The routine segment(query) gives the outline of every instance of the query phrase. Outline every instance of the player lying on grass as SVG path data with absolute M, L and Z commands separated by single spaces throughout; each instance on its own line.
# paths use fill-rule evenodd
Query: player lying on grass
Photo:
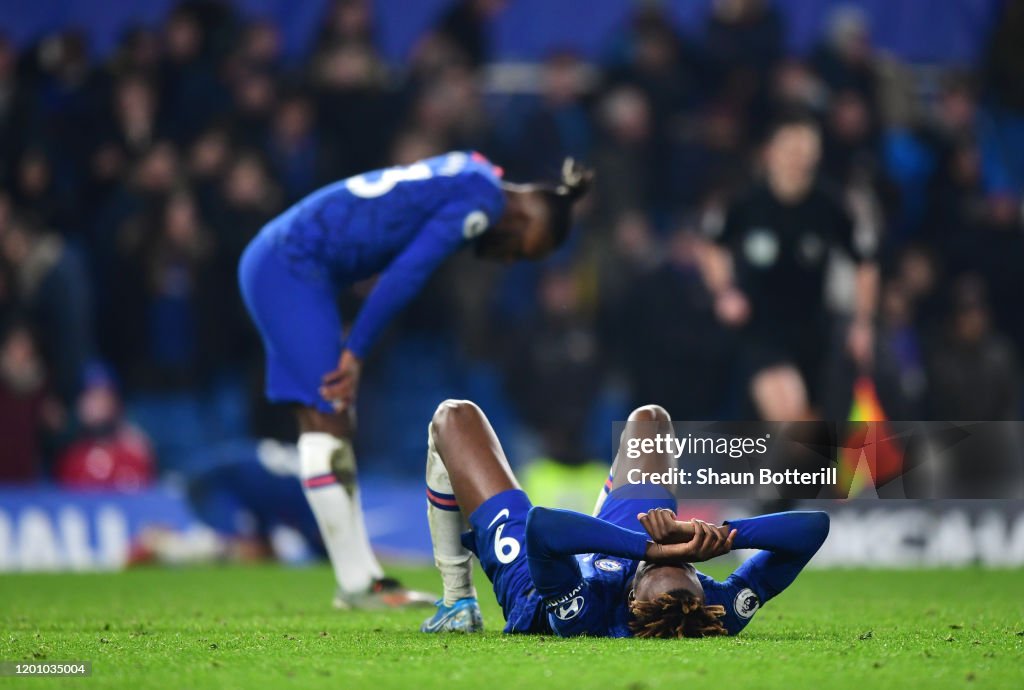
M 429 427 L 427 469 L 428 518 L 436 561 L 445 589 L 436 614 L 421 625 L 423 632 L 482 631 L 482 620 L 471 578 L 473 552 L 478 556 L 505 616 L 507 633 L 672 638 L 738 634 L 762 605 L 788 587 L 822 544 L 828 533 L 829 519 L 824 512 L 788 512 L 730 521 L 719 527 L 698 520 L 676 521 L 676 500 L 664 486 L 627 484 L 627 465 L 660 474 L 675 463 L 671 455 L 650 454 L 627 460 L 621 447 L 592 517 L 571 511 L 534 507 L 519 487 L 490 424 L 481 409 L 469 401 L 446 401 L 438 408 Z M 662 407 L 641 406 L 630 415 L 624 435 L 644 437 L 671 432 L 670 417 Z M 718 556 L 732 549 L 760 549 L 721 583 L 695 569 L 691 564 Z M 467 518 L 470 531 L 462 533 Z
M 299 448 L 302 485 L 321 532 L 336 575 L 338 589 L 334 604 L 340 608 L 406 605 L 433 601 L 408 591 L 383 574 L 367 540 L 356 479 L 356 465 L 350 442 L 354 429 L 354 406 L 362 363 L 383 327 L 413 298 L 442 261 L 471 243 L 480 257 L 506 262 L 544 257 L 564 242 L 570 229 L 572 205 L 587 189 L 591 173 L 567 160 L 558 184 L 513 185 L 501 182 L 501 171 L 477 153 L 454 152 L 410 165 L 371 172 L 331 184 L 307 196 L 264 227 L 243 252 L 238 274 L 244 302 L 262 337 L 266 356 L 266 395 L 271 402 L 295 404 L 300 429 Z M 379 279 L 344 339 L 336 301 L 342 289 L 379 273 Z

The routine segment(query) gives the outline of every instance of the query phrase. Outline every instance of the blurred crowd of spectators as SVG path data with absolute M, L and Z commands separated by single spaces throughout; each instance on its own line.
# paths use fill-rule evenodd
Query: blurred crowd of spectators
M 866 18 L 852 7 L 837 10 L 813 53 L 800 57 L 785 54 L 783 21 L 768 0 L 719 0 L 701 36 L 683 36 L 655 6 L 643 5 L 610 41 L 602 63 L 588 65 L 570 52 L 555 53 L 533 73 L 532 89 L 504 89 L 508 73 L 488 60 L 487 22 L 503 0 L 460 0 L 413 49 L 406 65 L 385 64 L 374 49 L 372 5 L 366 0 L 337 0 L 302 65 L 284 63 L 275 25 L 242 21 L 224 4 L 202 0 L 180 4 L 161 26 L 129 30 L 111 59 L 94 62 L 82 33 L 63 32 L 19 53 L 0 37 L 0 479 L 25 479 L 47 470 L 74 476 L 75 465 L 127 452 L 141 468 L 123 482 L 144 482 L 152 453 L 141 434 L 122 420 L 121 399 L 190 395 L 234 385 L 254 411 L 242 424 L 246 433 L 288 435 L 287 425 L 260 403 L 260 345 L 241 305 L 235 278 L 240 251 L 266 220 L 323 183 L 384 165 L 403 164 L 453 148 L 480 149 L 516 180 L 551 176 L 566 154 L 591 162 L 599 176 L 570 245 L 546 265 L 495 271 L 458 258 L 436 280 L 392 336 L 450 338 L 460 358 L 496 369 L 511 407 L 551 455 L 572 462 L 587 453 L 583 438 L 596 400 L 615 389 L 627 400 L 663 403 L 679 419 L 749 415 L 734 375 L 735 332 L 718 321 L 698 267 L 706 227 L 759 171 L 759 141 L 774 112 L 796 105 L 816 115 L 824 135 L 821 173 L 837 184 L 880 248 L 883 281 L 877 323 L 877 381 L 893 416 L 908 419 L 1014 419 L 1020 416 L 1018 361 L 1024 352 L 1024 234 L 1020 220 L 1024 168 L 1024 9 L 1008 2 L 981 64 L 939 70 L 914 68 L 874 51 Z M 851 307 L 840 261 L 828 307 L 839 320 Z

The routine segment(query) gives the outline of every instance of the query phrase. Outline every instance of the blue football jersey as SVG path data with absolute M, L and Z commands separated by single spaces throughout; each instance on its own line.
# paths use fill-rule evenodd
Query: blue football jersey
M 704 591 L 705 605 L 722 605 L 726 613 L 720 620 L 729 635 L 735 635 L 743 630 L 766 599 L 764 593 L 757 591 L 761 587 L 753 586 L 734 574 L 720 582 L 698 571 L 698 576 Z
M 791 584 L 820 547 L 827 535 L 829 523 L 828 514 L 817 511 L 792 511 L 727 522 L 737 530 L 734 549 L 760 549 L 722 582 L 697 571 L 703 589 L 705 605 L 722 605 L 726 613 L 721 620 L 729 636 L 739 634 L 763 604 L 775 597 Z M 627 594 L 638 565 L 638 560 L 609 556 L 596 553 L 575 556 L 579 569 L 574 585 L 568 590 L 570 572 L 566 571 L 564 593 L 544 601 L 552 630 L 560 636 L 586 635 L 616 637 L 630 636 Z M 591 530 L 613 531 L 614 526 L 594 522 Z M 548 568 L 558 566 L 553 560 Z
M 294 274 L 304 280 L 339 288 L 380 273 L 379 280 L 353 327 L 345 347 L 362 357 L 386 323 L 415 295 L 439 265 L 494 224 L 504 212 L 505 196 L 500 184 L 501 171 L 480 154 L 471 152 L 453 152 L 409 165 L 373 171 L 335 182 L 308 195 L 269 223 L 255 241 L 269 242 Z
M 565 637 L 582 635 L 608 637 L 627 637 L 631 635 L 628 625 L 629 617 L 627 602 L 628 591 L 637 567 L 638 561 L 599 554 L 584 554 L 576 557 L 582 578 L 578 586 L 563 595 L 546 601 L 550 626 L 557 635 Z

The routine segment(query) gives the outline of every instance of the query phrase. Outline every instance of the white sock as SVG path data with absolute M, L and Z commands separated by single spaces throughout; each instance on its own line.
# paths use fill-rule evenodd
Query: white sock
M 372 549 L 368 536 L 361 501 L 361 493 L 357 485 L 354 485 L 351 499 L 351 509 L 354 527 L 354 531 L 361 536 L 359 540 L 360 552 L 352 557 L 365 565 L 373 579 L 378 579 L 384 576 L 383 570 Z
M 298 443 L 300 462 L 300 477 L 304 493 L 313 511 L 335 573 L 338 585 L 344 592 L 355 593 L 367 590 L 374 578 L 380 576 L 380 567 L 372 553 L 363 522 L 354 480 L 355 465 L 349 442 L 326 433 L 308 432 L 300 435 Z M 342 478 L 348 477 L 348 487 L 339 482 L 332 466 L 332 460 L 346 468 Z
M 465 520 L 456 503 L 449 475 L 436 449 L 433 437 L 433 424 L 428 427 L 428 450 L 426 468 L 427 500 L 427 512 L 435 563 L 441 574 L 444 591 L 443 600 L 445 605 L 451 605 L 461 598 L 476 597 L 476 590 L 472 583 L 472 553 L 462 545 L 460 537 L 465 527 Z

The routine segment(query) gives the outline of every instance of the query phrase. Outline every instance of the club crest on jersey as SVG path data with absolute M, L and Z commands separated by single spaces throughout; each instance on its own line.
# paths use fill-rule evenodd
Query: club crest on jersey
M 750 619 L 759 608 L 760 604 L 758 596 L 749 588 L 744 588 L 737 593 L 734 602 L 734 609 L 737 615 L 744 619 Z
M 464 239 L 472 239 L 483 233 L 488 228 L 489 222 L 488 217 L 483 211 L 475 210 L 468 214 L 464 221 L 462 232 Z
M 816 265 L 821 262 L 826 249 L 825 244 L 821 238 L 817 234 L 811 233 L 805 233 L 801 238 L 799 242 L 799 254 L 804 263 L 808 265 Z
M 599 569 L 608 572 L 617 572 L 622 570 L 623 566 L 620 562 L 608 559 L 601 559 L 594 562 L 594 566 Z
M 744 239 L 743 248 L 744 253 L 751 264 L 760 268 L 767 268 L 774 264 L 779 252 L 779 240 L 770 228 L 758 227 L 751 230 Z
M 584 602 L 584 596 L 576 596 L 569 601 L 556 607 L 554 611 L 555 616 L 561 620 L 566 621 L 573 619 L 579 614 L 582 609 Z

